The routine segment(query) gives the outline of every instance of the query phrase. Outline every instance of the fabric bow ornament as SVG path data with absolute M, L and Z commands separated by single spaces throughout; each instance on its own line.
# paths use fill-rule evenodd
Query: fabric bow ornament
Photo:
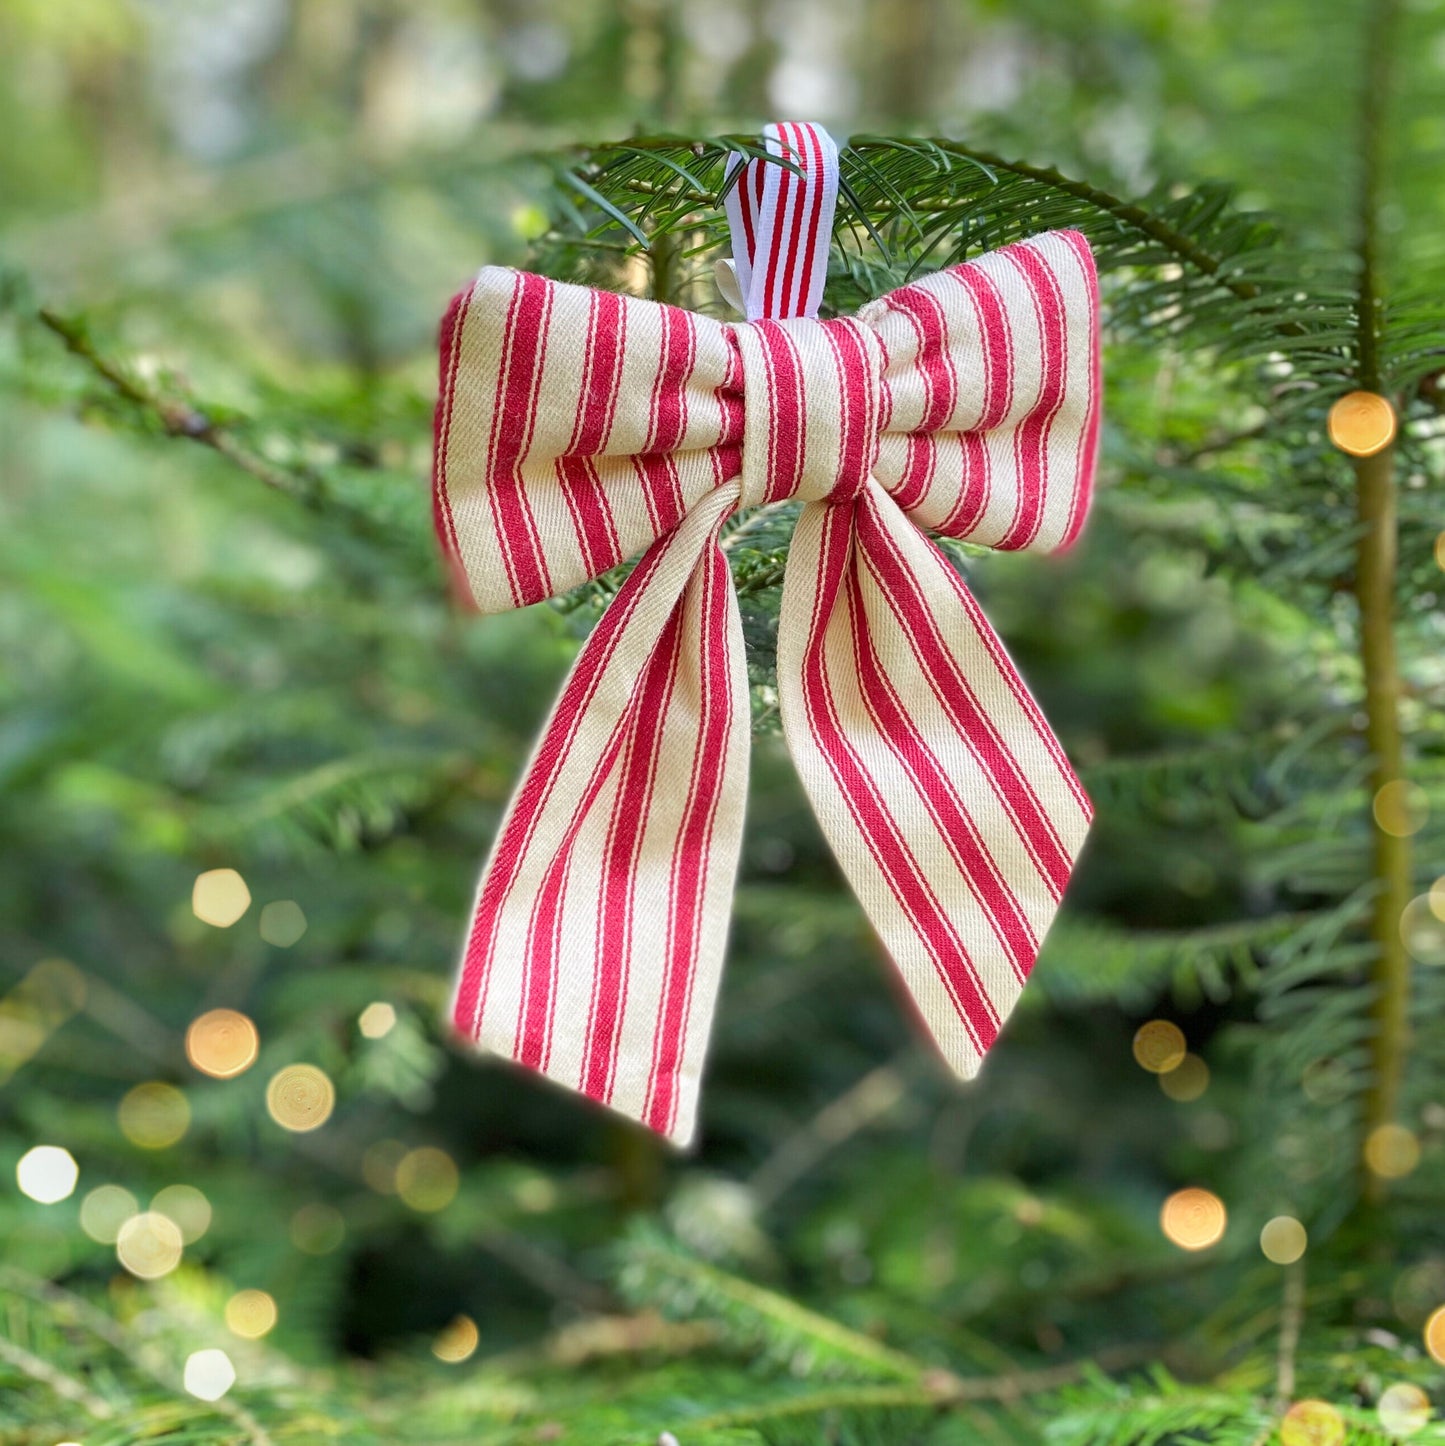
M 999 549 L 1058 550 L 1077 537 L 1090 499 L 1100 415 L 1097 282 L 1088 243 L 1070 230 L 1040 235 L 890 292 L 850 318 L 818 320 L 837 181 L 837 149 L 819 126 L 768 126 L 765 145 L 797 169 L 752 159 L 729 195 L 738 294 L 749 321 L 731 325 L 678 308 L 490 266 L 453 303 L 443 323 L 434 487 L 436 528 L 458 575 L 481 611 L 511 610 L 565 591 L 641 554 L 577 658 L 506 815 L 481 881 L 452 1012 L 460 1035 L 640 1120 L 680 1144 L 690 1140 L 724 950 L 743 824 L 751 718 L 742 631 L 727 559 L 729 521 L 748 509 L 793 499 L 802 503 L 787 560 L 778 627 L 777 690 L 783 732 L 826 839 L 952 1068 L 972 1077 L 1021 991 L 1085 837 L 1092 809 L 1047 723 L 965 585 L 925 529 Z

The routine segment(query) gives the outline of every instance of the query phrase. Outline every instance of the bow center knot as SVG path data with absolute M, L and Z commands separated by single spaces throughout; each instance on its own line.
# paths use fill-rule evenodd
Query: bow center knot
M 736 325 L 731 330 L 743 371 L 744 418 L 740 509 L 796 497 L 805 501 L 848 502 L 857 497 L 867 482 L 877 456 L 881 417 L 883 350 L 875 331 L 851 318 L 829 319 L 793 318 Z

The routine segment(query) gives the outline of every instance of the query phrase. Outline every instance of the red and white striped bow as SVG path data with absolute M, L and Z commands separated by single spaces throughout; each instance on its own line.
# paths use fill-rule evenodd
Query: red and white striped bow
M 776 125 L 765 136 L 799 171 L 753 160 L 731 193 L 738 290 L 750 321 L 731 325 L 665 305 L 489 266 L 453 303 L 442 327 L 435 474 L 436 526 L 459 576 L 482 611 L 513 609 L 560 593 L 642 554 L 578 657 L 505 818 L 482 878 L 455 999 L 454 1025 L 467 1040 L 527 1065 L 684 1143 L 692 1137 L 701 1069 L 721 968 L 742 829 L 751 718 L 742 633 L 726 556 L 726 523 L 745 508 L 799 498 L 778 623 L 777 688 L 784 734 L 824 834 L 952 1068 L 971 1077 L 1020 993 L 1083 842 L 1092 810 L 1059 745 L 964 583 L 923 528 L 999 549 L 1060 549 L 1079 533 L 1091 493 L 1100 411 L 1097 284 L 1088 243 L 1073 231 L 1036 236 L 891 292 L 849 319 L 815 320 L 825 274 L 837 160 L 831 140 L 815 126 Z

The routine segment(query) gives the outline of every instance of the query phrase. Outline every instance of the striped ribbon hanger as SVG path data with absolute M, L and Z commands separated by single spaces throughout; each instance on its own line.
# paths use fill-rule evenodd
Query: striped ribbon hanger
M 458 1034 L 686 1143 L 694 1132 L 700 1076 L 719 983 L 743 827 L 751 715 L 739 610 L 722 543 L 724 523 L 742 509 L 792 498 L 802 503 L 788 556 L 778 629 L 778 696 L 784 736 L 827 841 L 949 1065 L 973 1076 L 1022 989 L 1086 835 L 1091 805 L 1002 645 L 929 531 L 1001 549 L 1059 550 L 1079 535 L 1092 489 L 1100 414 L 1097 283 L 1088 244 L 1074 231 L 1041 234 L 896 290 L 849 318 L 818 320 L 838 178 L 838 149 L 818 125 L 776 124 L 763 133 L 770 160 L 750 159 L 728 194 L 736 303 L 747 320 L 733 325 L 665 305 L 489 266 L 454 301 L 443 323 L 434 480 L 436 529 L 459 581 L 482 611 L 502 611 L 560 594 L 634 556 L 639 559 L 578 656 L 513 798 L 482 876 L 451 1013 Z

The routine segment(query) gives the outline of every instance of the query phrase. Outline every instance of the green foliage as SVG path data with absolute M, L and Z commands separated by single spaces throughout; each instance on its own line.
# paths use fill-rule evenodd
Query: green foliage
M 1086 543 L 1057 565 L 949 547 L 1056 722 L 1100 810 L 1092 846 L 1022 1007 L 978 1082 L 958 1088 L 921 1048 L 803 803 L 777 735 L 771 659 L 791 508 L 735 518 L 724 539 L 744 611 L 758 735 L 743 874 L 698 1157 L 684 1160 L 547 1086 L 458 1055 L 438 1022 L 477 867 L 565 664 L 626 570 L 516 618 L 467 619 L 449 606 L 425 505 L 435 316 L 479 260 L 504 260 L 713 311 L 728 158 L 753 153 L 764 78 L 791 75 L 778 7 L 701 65 L 702 6 L 333 5 L 297 0 L 264 51 L 236 60 L 126 0 L 0 10 L 0 121 L 24 143 L 0 149 L 0 569 L 0 1174 L 36 1142 L 64 1144 L 81 1164 L 79 1192 L 52 1206 L 0 1189 L 0 1441 L 16 1446 L 329 1442 L 730 1446 L 1269 1445 L 1292 1398 L 1330 1401 L 1351 1444 L 1394 1440 L 1375 1408 L 1391 1383 L 1445 1388 L 1419 1333 L 1445 1295 L 1445 969 L 1424 899 L 1406 921 L 1416 959 L 1397 1111 L 1420 1157 L 1382 1201 L 1362 1194 L 1361 1137 L 1380 1086 L 1378 868 L 1358 612 L 1358 477 L 1326 440 L 1324 414 L 1344 390 L 1376 386 L 1397 406 L 1399 713 L 1419 809 L 1411 893 L 1445 870 L 1437 497 L 1445 480 L 1445 137 L 1439 122 L 1441 0 L 987 3 L 873 0 L 835 23 L 865 130 L 848 141 L 826 306 L 841 314 L 908 278 L 1050 226 L 1083 229 L 1100 258 L 1108 336 L 1104 485 Z M 102 1182 L 147 1202 L 179 1181 L 201 1188 L 215 1213 L 174 1273 L 143 1283 L 81 1224 L 81 1201 Z M 1212 1073 L 1202 1099 L 1169 1099 L 1129 1054 L 1139 1023 L 1172 1017 Z M 205 1078 L 186 1061 L 187 1024 L 220 1005 L 257 1020 L 261 1058 L 237 1079 Z M 288 1135 L 266 1116 L 266 1081 L 297 1060 L 326 1070 L 339 1102 L 323 1129 Z M 191 1123 L 178 1143 L 142 1149 L 116 1125 L 126 1090 L 159 1079 L 183 1089 Z M 1220 1243 L 1190 1254 L 1160 1234 L 1160 1204 L 1180 1186 L 1209 1187 L 1230 1211 Z M 189 907 L 198 872 L 239 869 L 254 902 L 229 930 L 201 924 Z M 399 1187 L 398 1159 L 441 1148 L 460 1174 L 442 1209 Z M 213 1405 L 185 1391 L 186 1356 L 218 1345 L 233 1357 L 240 1383 Z M 242 1287 L 271 1292 L 280 1321 L 262 1341 L 226 1329 L 225 1304 Z M 1283 1213 L 1309 1228 L 1301 1265 L 1264 1261 L 1259 1230 Z M 429 1350 L 459 1314 L 477 1323 L 476 1354 L 450 1365 Z M 249 152 L 203 157 L 217 114 L 248 123 Z M 284 945 L 258 921 L 265 905 L 294 900 L 308 927 Z M 374 1000 L 398 1011 L 382 1039 L 357 1024 Z

